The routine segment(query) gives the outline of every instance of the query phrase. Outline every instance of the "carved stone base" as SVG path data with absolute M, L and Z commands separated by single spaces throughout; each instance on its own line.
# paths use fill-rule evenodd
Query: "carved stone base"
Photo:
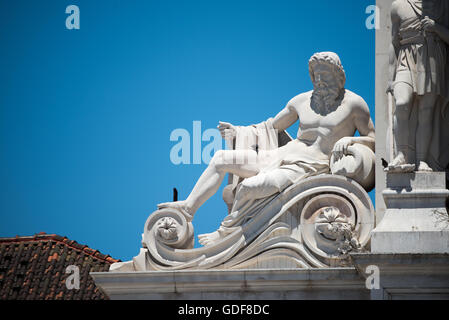
M 228 233 L 210 245 L 193 249 L 193 226 L 177 209 L 167 208 L 158 210 L 149 216 L 144 228 L 141 253 L 131 261 L 118 263 L 111 265 L 110 272 L 190 270 L 223 269 L 275 269 L 345 267 L 349 262 L 348 252 L 369 250 L 369 237 L 374 225 L 374 208 L 368 195 L 362 187 L 352 179 L 336 175 L 322 174 L 299 181 L 280 193 L 252 203 L 253 211 L 237 212 L 233 219 L 237 220 Z
M 110 299 L 157 300 L 245 300 L 332 299 L 370 299 L 370 291 L 366 289 L 363 277 L 359 275 L 355 268 L 341 268 L 337 269 L 296 269 L 284 270 L 276 269 L 254 270 L 193 270 L 171 271 L 135 272 L 122 273 L 100 272 L 91 273 L 96 283 Z
M 366 253 L 354 253 L 350 255 L 359 273 L 367 278 L 372 276 L 372 272 L 365 273 L 368 268 L 374 266 L 378 268 L 378 287 L 371 290 L 371 300 L 449 300 L 449 254 L 398 254 Z M 366 279 L 371 283 L 372 279 Z
M 142 272 L 96 272 L 90 273 L 96 284 L 110 299 L 189 300 L 261 300 L 322 299 L 343 300 L 347 299 L 362 300 L 419 299 L 424 300 L 449 299 L 449 254 L 398 254 L 350 253 L 353 267 L 343 268 L 306 269 L 287 269 L 203 270 L 152 271 Z M 367 282 L 372 285 L 372 266 L 378 268 L 378 279 L 376 287 L 368 287 Z
M 387 173 L 387 189 L 382 192 L 387 208 L 385 215 L 380 223 L 372 233 L 371 248 L 371 253 L 449 253 L 449 218 L 447 208 L 449 192 L 446 188 L 446 174 L 442 172 L 417 172 L 413 173 Z

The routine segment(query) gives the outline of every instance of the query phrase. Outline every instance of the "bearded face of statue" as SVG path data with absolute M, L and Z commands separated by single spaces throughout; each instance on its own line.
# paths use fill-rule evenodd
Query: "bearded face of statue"
M 314 87 L 312 102 L 320 114 L 327 113 L 331 112 L 334 108 L 338 106 L 338 102 L 342 92 L 342 89 L 336 76 L 335 71 L 333 66 L 327 63 L 319 63 L 315 65 L 313 70 L 314 74 L 314 79 L 313 83 Z

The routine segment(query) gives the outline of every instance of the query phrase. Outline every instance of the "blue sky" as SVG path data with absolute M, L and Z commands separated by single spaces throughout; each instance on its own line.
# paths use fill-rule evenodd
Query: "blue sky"
M 219 120 L 239 125 L 258 123 L 276 115 L 293 96 L 312 88 L 308 72 L 308 60 L 314 52 L 333 51 L 339 53 L 347 75 L 347 88 L 361 95 L 368 103 L 374 121 L 375 33 L 365 27 L 366 9 L 375 0 L 267 1 L 174 1 L 132 0 L 38 1 L 0 1 L 0 237 L 35 234 L 41 231 L 65 236 L 119 259 L 127 260 L 138 254 L 145 219 L 156 209 L 156 204 L 172 200 L 172 187 L 178 188 L 180 200 L 187 196 L 207 164 L 175 165 L 170 162 L 170 150 L 177 143 L 170 141 L 171 131 L 182 127 L 193 134 L 193 121 L 201 121 L 202 130 L 216 127 Z M 222 189 L 197 212 L 193 222 L 196 235 L 216 230 L 227 211 L 221 196 Z M 67 30 L 65 8 L 72 3 L 80 7 L 80 30 Z M 287 131 L 295 136 L 297 124 Z

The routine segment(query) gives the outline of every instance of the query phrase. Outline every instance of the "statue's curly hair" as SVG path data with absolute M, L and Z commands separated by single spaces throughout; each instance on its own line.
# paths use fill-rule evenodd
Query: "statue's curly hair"
M 335 71 L 337 80 L 340 88 L 344 88 L 346 80 L 345 72 L 340 59 L 336 53 L 330 52 L 321 52 L 313 54 L 309 61 L 309 72 L 312 82 L 315 82 L 314 69 L 317 64 L 325 63 L 333 67 Z

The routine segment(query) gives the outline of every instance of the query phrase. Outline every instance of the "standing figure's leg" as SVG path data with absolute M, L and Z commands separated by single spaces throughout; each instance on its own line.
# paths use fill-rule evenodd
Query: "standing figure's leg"
M 432 171 L 432 169 L 428 166 L 427 162 L 427 158 L 432 137 L 433 126 L 432 126 L 436 100 L 437 100 L 437 96 L 430 93 L 419 97 L 420 99 L 418 107 L 418 122 L 416 134 L 416 155 L 417 171 Z
M 410 160 L 409 153 L 409 121 L 413 100 L 413 90 L 410 84 L 403 82 L 397 82 L 394 88 L 394 96 L 396 104 L 396 108 L 393 120 L 393 134 L 397 152 L 395 157 L 389 165 L 389 168 L 393 169 L 405 164 L 408 164 Z
M 249 161 L 236 161 L 236 159 L 257 159 L 257 153 L 253 150 L 218 150 L 215 154 L 208 166 L 198 180 L 189 196 L 183 201 L 162 203 L 157 205 L 159 209 L 168 207 L 175 208 L 182 212 L 186 217 L 188 221 L 192 220 L 195 213 L 201 205 L 217 192 L 223 180 L 226 173 L 231 173 L 240 177 L 245 178 L 251 177 L 257 174 L 259 171 L 257 163 Z M 235 162 L 244 162 L 243 164 Z

